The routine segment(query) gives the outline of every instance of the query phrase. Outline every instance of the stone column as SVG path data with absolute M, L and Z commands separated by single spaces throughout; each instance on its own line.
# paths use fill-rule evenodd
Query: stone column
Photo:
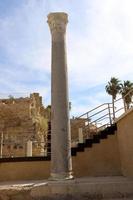
M 71 179 L 72 177 L 72 171 L 71 150 L 71 141 L 70 128 L 69 111 L 68 88 L 67 67 L 66 48 L 66 44 L 65 40 L 66 36 L 66 26 L 68 22 L 68 17 L 66 13 L 50 13 L 48 16 L 48 22 L 50 29 L 52 37 L 52 92 L 51 96 L 52 94 L 51 121 L 51 179 L 55 180 L 66 179 Z

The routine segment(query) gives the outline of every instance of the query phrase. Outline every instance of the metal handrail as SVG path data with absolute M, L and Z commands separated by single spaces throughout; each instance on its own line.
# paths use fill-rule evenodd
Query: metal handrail
M 120 108 L 119 109 L 115 111 L 115 114 L 121 110 L 125 109 L 124 108 L 124 107 Z
M 86 115 L 87 115 L 87 119 L 90 119 L 89 122 L 90 120 L 90 123 L 98 121 L 108 115 L 109 115 L 110 118 L 112 113 L 111 114 L 110 109 L 112 109 L 112 106 L 109 106 L 113 104 L 111 103 L 105 103 L 101 105 L 100 105 L 93 109 L 87 112 L 82 115 L 81 115 L 77 118 L 75 119 L 83 119 L 81 117 L 85 116 Z M 92 121 L 91 120 L 91 118 L 102 113 L 102 112 L 106 111 L 107 109 L 107 114 L 105 114 L 100 117 L 99 117 L 96 119 Z M 105 108 L 104 108 L 101 110 L 91 115 L 88 115 L 88 113 L 92 113 L 91 112 L 100 108 L 104 106 L 108 106 Z M 84 120 L 86 121 L 86 117 Z
M 109 113 L 106 114 L 99 118 L 91 122 L 90 124 L 98 122 L 99 120 L 104 118 L 109 115 L 107 114 Z
M 85 115 L 86 115 L 91 112 L 105 105 L 111 104 L 113 103 L 106 103 L 102 104 L 87 112 L 83 114 L 78 117 L 75 118 L 78 119 Z
M 78 119 L 83 119 L 84 116 L 84 122 L 88 121 L 88 123 L 86 126 L 85 124 L 81 127 L 83 130 L 84 131 L 89 130 L 94 123 L 95 123 L 95 124 L 97 131 L 99 131 L 97 130 L 101 128 L 96 126 L 98 125 L 96 125 L 99 121 L 102 122 L 102 126 L 100 127 L 104 127 L 105 125 L 110 126 L 113 124 L 111 123 L 115 123 L 115 119 L 113 113 L 113 107 L 112 103 L 105 103 L 103 104 L 102 104 L 81 115 L 78 117 L 75 118 Z M 130 94 L 133 93 L 133 89 L 131 90 L 123 97 L 119 98 L 114 101 L 114 104 L 116 104 L 116 103 L 121 101 L 124 98 Z M 120 108 L 115 110 L 115 114 L 119 115 L 118 114 L 118 112 L 122 111 L 124 108 L 124 106 Z M 96 119 L 92 120 L 93 117 L 95 117 L 98 116 Z M 100 113 L 101 115 L 99 118 Z M 104 112 L 108 111 L 107 112 L 107 113 Z M 92 113 L 93 111 L 95 113 Z M 90 115 L 91 112 L 92 114 Z M 103 107 L 104 105 L 104 109 Z M 106 120 L 106 124 L 105 122 Z M 100 109 L 102 110 L 99 110 Z
M 90 117 L 90 118 L 104 111 L 108 109 L 108 107 L 104 109 L 88 117 Z

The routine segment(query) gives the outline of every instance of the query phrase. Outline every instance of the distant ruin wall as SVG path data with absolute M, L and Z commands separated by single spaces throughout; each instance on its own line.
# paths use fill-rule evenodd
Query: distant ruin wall
M 47 109 L 45 109 L 42 103 L 42 97 L 38 95 L 40 94 L 38 93 L 34 93 L 29 96 L 31 97 L 22 98 L 18 98 L 0 99 L 0 137 L 2 141 L 3 139 L 2 151 L 2 155 L 6 157 L 17 156 L 25 156 L 26 154 L 26 144 L 28 140 L 34 141 L 33 146 L 33 153 L 34 155 L 39 154 L 40 156 L 40 151 L 42 151 L 43 150 L 39 150 L 43 148 L 46 137 L 47 125 L 48 117 L 48 113 Z

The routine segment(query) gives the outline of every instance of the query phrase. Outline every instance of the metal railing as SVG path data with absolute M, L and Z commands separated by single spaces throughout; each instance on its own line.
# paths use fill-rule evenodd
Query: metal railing
M 118 118 L 133 106 L 133 89 L 132 89 L 124 96 L 115 100 L 114 103 L 114 114 L 113 111 L 113 104 L 111 103 L 105 103 L 98 106 L 93 109 L 92 109 L 76 118 L 74 119 L 77 120 L 84 120 L 84 124 L 81 124 L 83 125 L 78 127 L 81 128 L 82 128 L 83 135 L 83 139 L 90 138 L 95 134 L 96 134 L 100 133 L 98 132 L 110 126 L 115 123 Z M 79 142 L 80 142 L 78 137 L 75 141 L 78 143 Z M 128 104 L 126 103 L 127 101 L 125 100 L 129 100 Z M 71 141 L 74 142 L 74 141 L 75 140 Z
M 87 127 L 91 128 L 91 126 L 93 126 L 97 129 L 98 129 L 104 125 L 109 124 L 111 125 L 113 122 L 113 116 L 112 107 L 112 103 L 105 103 L 103 104 L 102 104 L 93 109 L 92 109 L 89 111 L 83 114 L 76 118 L 77 119 L 75 120 L 84 119 L 85 125 L 84 129 L 85 128 L 87 128 Z M 86 123 L 87 122 L 89 123 Z

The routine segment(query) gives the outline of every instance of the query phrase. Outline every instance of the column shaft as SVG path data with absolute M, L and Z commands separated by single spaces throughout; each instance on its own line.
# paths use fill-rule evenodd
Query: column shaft
M 50 25 L 52 37 L 52 86 L 51 90 L 52 100 L 52 106 L 51 123 L 52 127 L 51 134 L 51 177 L 54 179 L 64 179 L 71 178 L 72 165 L 71 162 L 71 139 L 70 130 L 69 109 L 68 88 L 67 65 L 66 53 L 65 38 L 65 34 L 66 22 L 67 21 L 63 22 L 62 14 L 64 18 L 64 14 L 57 13 L 55 14 L 54 12 L 54 17 L 51 13 L 48 17 L 48 21 Z M 51 23 L 50 16 L 52 16 L 52 21 Z M 66 18 L 66 13 L 65 16 Z M 53 26 L 54 23 L 54 28 Z

